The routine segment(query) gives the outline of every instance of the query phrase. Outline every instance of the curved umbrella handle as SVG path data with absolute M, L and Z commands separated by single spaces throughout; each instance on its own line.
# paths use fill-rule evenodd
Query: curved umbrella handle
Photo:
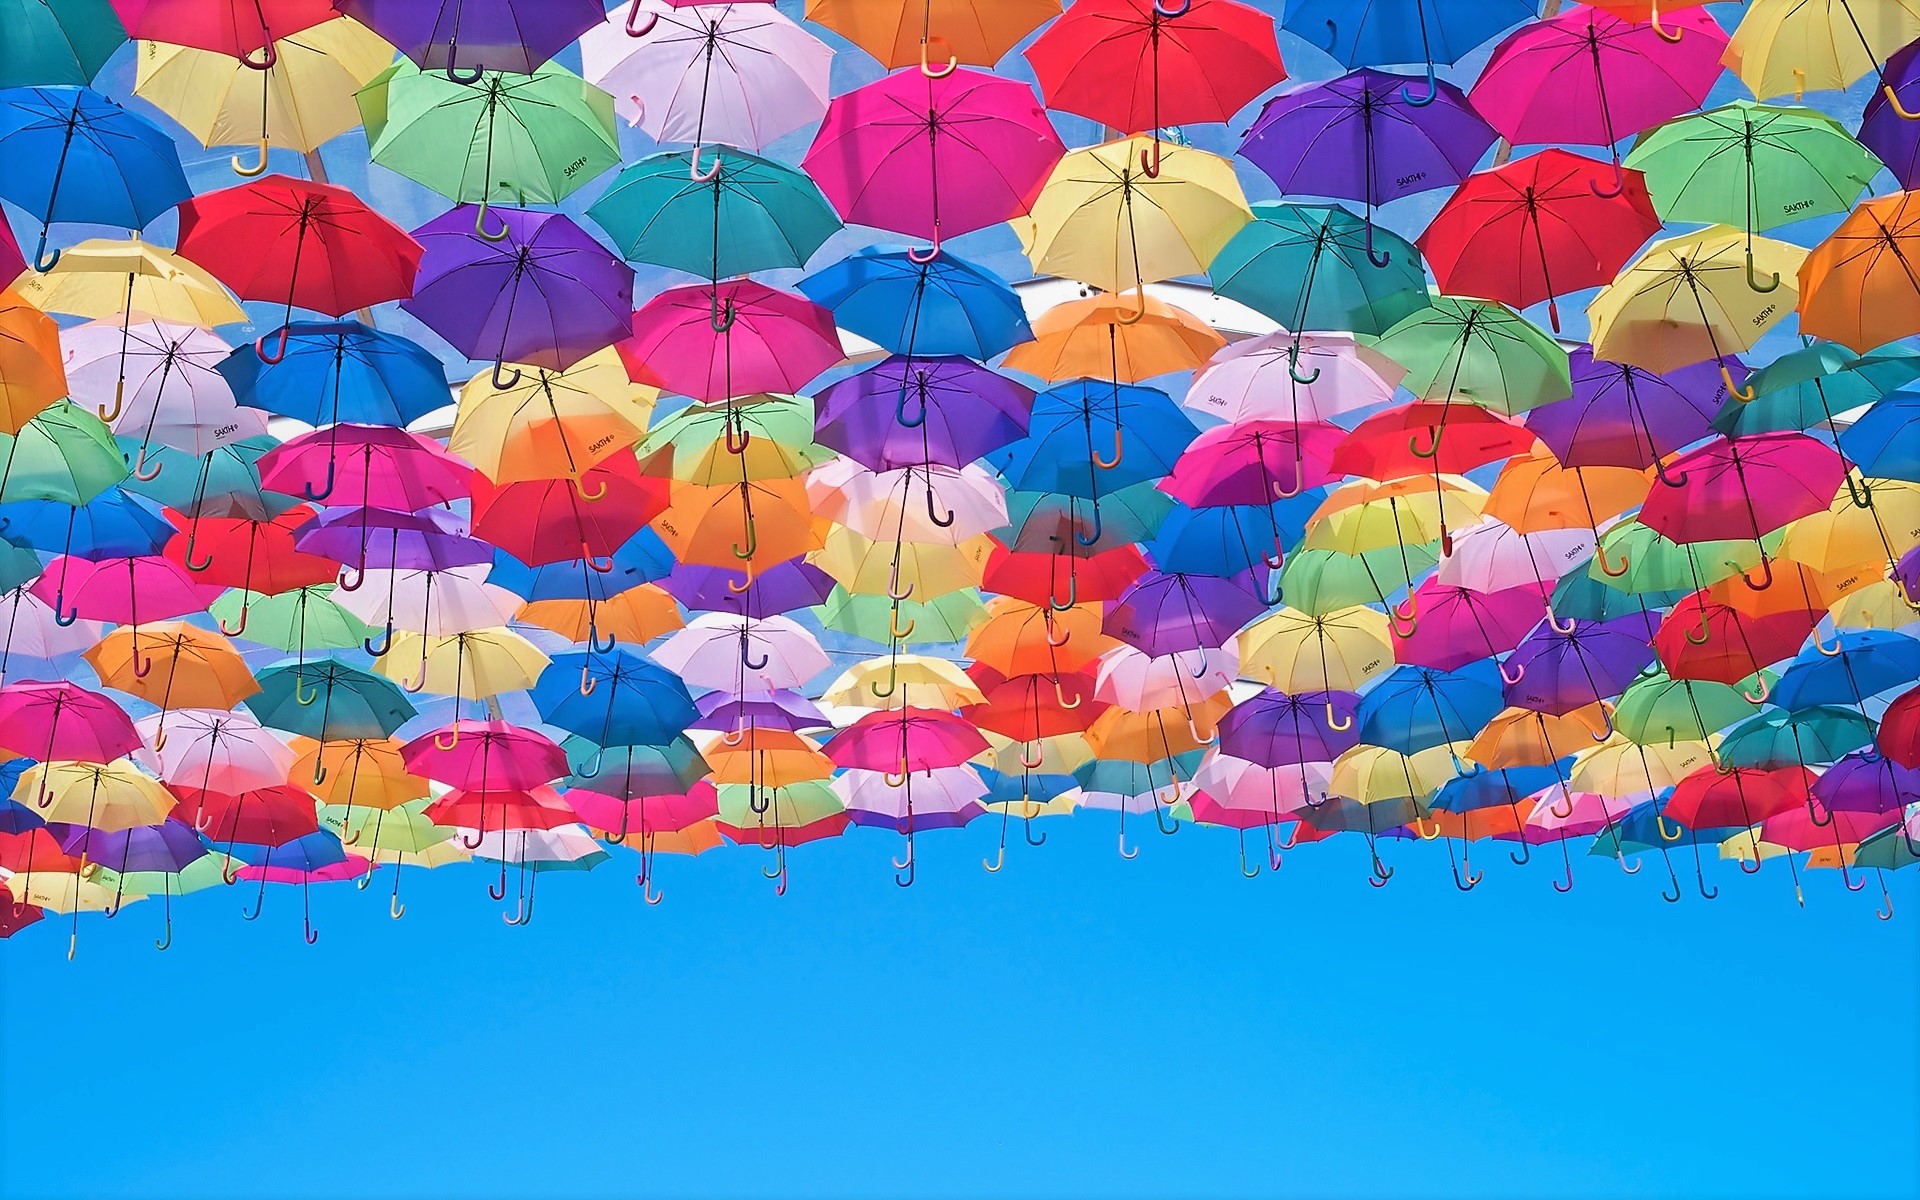
M 917 625 L 917 618 L 908 618 L 904 626 L 900 625 L 900 613 L 897 605 L 890 608 L 889 625 L 890 637 L 895 640 L 904 641 L 911 637 Z
M 48 228 L 43 225 L 32 264 L 35 271 L 42 274 L 51 272 L 61 259 L 62 251 L 56 247 L 49 258 L 47 248 Z
M 511 389 L 519 383 L 523 376 L 522 370 L 516 366 L 511 368 L 511 376 L 502 375 L 507 366 L 503 359 L 496 359 L 492 367 L 490 383 L 495 391 L 505 391 Z
M 1737 400 L 1743 403 L 1751 402 L 1757 394 L 1756 390 L 1750 383 L 1744 390 L 1735 385 L 1728 366 L 1723 362 L 1719 364 L 1719 371 L 1727 391 Z
M 367 654 L 376 658 L 383 657 L 391 647 L 394 630 L 394 624 L 390 621 L 385 626 L 381 641 L 376 645 L 375 639 L 371 636 L 363 639 L 363 648 Z
M 1142 172 L 1148 179 L 1158 179 L 1161 173 L 1162 163 L 1162 144 L 1156 130 L 1149 149 L 1144 147 L 1140 153 L 1140 164 Z
M 1064 612 L 1075 607 L 1077 603 L 1077 575 L 1070 574 L 1068 580 L 1069 586 L 1066 599 L 1062 601 L 1049 590 L 1048 607 L 1054 612 Z
M 268 335 L 264 335 L 256 340 L 255 347 L 256 354 L 260 361 L 268 365 L 276 365 L 283 361 L 286 355 L 290 331 L 289 326 L 283 325 L 278 332 L 274 350 L 270 355 L 265 347 Z
M 253 70 L 264 72 L 276 66 L 279 59 L 276 44 L 270 38 L 265 45 L 240 56 L 239 61 L 246 67 Z
M 1762 573 L 1759 583 L 1752 578 L 1751 570 L 1741 571 L 1741 578 L 1749 589 L 1755 591 L 1764 591 L 1771 587 L 1774 581 L 1774 572 L 1770 558 L 1763 554 L 1760 560 L 1759 567 Z
M 1736 689 L 1747 702 L 1756 706 L 1765 704 L 1771 693 L 1771 687 L 1765 676 L 1759 676 L 1758 681 L 1758 687 L 1757 694 L 1751 694 L 1741 688 Z
M 1508 669 L 1508 663 L 1505 659 L 1496 665 L 1501 678 L 1509 686 L 1519 685 L 1528 671 L 1524 662 L 1515 664 L 1516 668 L 1515 672 L 1509 676 Z
M 1889 106 L 1898 118 L 1904 121 L 1920 121 L 1920 112 L 1908 110 L 1902 103 L 1894 88 L 1888 84 L 1882 84 L 1882 92 Z
M 132 475 L 139 481 L 150 482 L 160 475 L 164 467 L 164 461 L 156 458 L 149 464 L 148 457 L 149 447 L 143 446 L 137 456 L 131 470 Z
M 1072 639 L 1072 629 L 1063 623 L 1060 626 L 1060 636 L 1056 638 L 1054 632 L 1054 624 L 1051 620 L 1051 609 L 1043 610 L 1047 617 L 1044 633 L 1048 646 L 1055 648 L 1063 647 Z
M 1365 254 L 1374 267 L 1383 269 L 1391 264 L 1392 256 L 1390 251 L 1384 251 L 1376 252 L 1374 246 L 1374 223 L 1370 220 L 1366 223 L 1365 238 Z
M 1426 77 L 1427 89 L 1424 95 L 1416 97 L 1408 87 L 1403 86 L 1400 93 L 1403 101 L 1411 107 L 1422 108 L 1430 105 L 1438 99 L 1438 82 L 1434 64 L 1430 60 L 1426 65 Z
M 1781 276 L 1777 271 L 1770 272 L 1771 278 L 1770 282 L 1762 283 L 1755 270 L 1753 251 L 1748 249 L 1745 256 L 1746 281 L 1749 288 L 1756 293 L 1763 294 L 1773 292 L 1780 286 Z M 1742 399 L 1751 399 L 1750 395 Z
M 757 552 L 757 530 L 753 517 L 748 513 L 744 528 L 745 541 L 744 546 L 736 543 L 732 548 L 732 552 L 737 559 L 750 560 L 754 558 Z
M 1345 731 L 1351 729 L 1354 723 L 1354 716 L 1348 713 L 1343 720 L 1332 703 L 1328 702 L 1325 706 L 1326 718 L 1326 723 L 1331 730 L 1338 731 Z
M 1617 198 L 1624 193 L 1626 180 L 1622 166 L 1616 158 L 1612 164 L 1613 178 L 1609 187 L 1603 189 L 1597 181 L 1589 180 L 1589 188 L 1594 196 L 1604 199 Z
M 1044 763 L 1044 747 L 1037 742 L 1031 743 L 1032 748 L 1029 752 L 1029 743 L 1022 742 L 1019 754 L 1019 760 L 1024 768 L 1031 771 L 1039 769 Z
M 258 155 L 256 161 L 250 164 L 244 162 L 237 154 L 230 157 L 230 167 L 234 174 L 243 178 L 255 178 L 264 173 L 268 166 L 269 146 L 268 139 L 263 136 L 257 142 Z
M 634 38 L 642 38 L 651 33 L 658 23 L 660 15 L 656 12 L 648 13 L 644 24 L 636 25 L 641 9 L 641 0 L 632 0 L 624 25 L 627 36 Z
M 1124 443 L 1124 430 L 1116 423 L 1113 451 L 1111 458 L 1104 458 L 1095 452 L 1092 456 L 1093 464 L 1103 470 L 1110 470 L 1119 466 L 1124 459 L 1125 448 Z M 1096 505 L 1095 511 L 1097 523 L 1098 517 L 1098 509 Z M 1083 541 L 1081 545 L 1089 545 L 1092 543 Z
M 337 472 L 335 460 L 329 456 L 324 484 L 318 492 L 315 491 L 311 482 L 304 483 L 302 489 L 305 496 L 310 502 L 319 503 L 327 499 L 334 490 Z
M 942 252 L 942 236 L 938 221 L 934 224 L 930 247 L 923 251 L 915 247 L 909 247 L 905 253 L 909 261 L 917 265 L 927 265 L 939 258 Z M 924 44 L 923 46 L 923 64 L 924 62 Z
M 1137 284 L 1134 292 L 1139 302 L 1137 310 L 1128 310 L 1117 313 L 1114 319 L 1117 324 L 1124 326 L 1131 326 L 1139 323 L 1146 316 L 1147 299 L 1144 292 L 1144 284 Z
M 123 376 L 116 381 L 115 397 L 111 409 L 96 407 L 96 414 L 103 423 L 110 425 L 119 419 L 124 407 L 124 400 L 125 380 Z
M 598 574 L 607 574 L 612 572 L 615 564 L 612 555 L 605 556 L 604 561 L 592 554 L 588 543 L 583 541 L 580 547 L 583 559 L 587 567 Z
M 936 526 L 943 529 L 952 527 L 956 522 L 957 517 L 954 508 L 947 507 L 944 517 L 938 512 L 935 502 L 935 496 L 930 480 L 929 485 L 925 493 L 925 499 L 927 514 L 930 521 Z
M 1711 629 L 1704 607 L 1701 611 L 1697 638 L 1694 630 L 1690 629 L 1684 632 L 1685 639 L 1689 644 L 1697 646 L 1705 645 L 1711 635 Z
M 1085 696 L 1077 692 L 1069 703 L 1066 697 L 1061 679 L 1057 674 L 1052 681 L 1057 704 L 1061 709 L 1070 711 L 1080 708 L 1084 700 Z
M 1321 374 L 1321 368 L 1314 368 L 1309 376 L 1301 374 L 1298 365 L 1300 347 L 1297 342 L 1289 347 L 1288 356 L 1288 373 L 1294 382 L 1303 386 L 1312 384 L 1317 381 Z
M 1671 44 L 1677 44 L 1681 42 L 1684 35 L 1683 29 L 1675 28 L 1670 30 L 1662 25 L 1660 20 L 1661 16 L 1658 0 L 1654 0 L 1649 6 L 1649 23 L 1654 32 L 1665 41 Z
M 1169 19 L 1181 16 L 1187 13 L 1191 7 L 1192 0 L 1178 0 L 1177 6 L 1169 6 L 1165 0 L 1154 0 L 1153 11 L 1159 17 Z
M 1631 558 L 1623 554 L 1617 567 L 1608 562 L 1604 546 L 1596 545 L 1595 559 L 1603 573 L 1609 577 L 1617 578 L 1626 574 L 1630 567 Z
M 1079 545 L 1090 548 L 1100 541 L 1103 534 L 1103 518 L 1099 507 L 1097 503 L 1093 508 L 1090 534 L 1075 530 L 1075 540 Z
M 350 567 L 343 564 L 341 572 L 336 578 L 336 589 L 350 592 L 358 590 L 365 582 L 365 566 Z
M 1820 631 L 1817 624 L 1811 634 L 1814 647 L 1820 655 L 1831 658 L 1837 657 L 1842 653 L 1843 645 L 1837 630 L 1836 631 L 1833 645 L 1830 649 L 1821 639 Z
M 744 455 L 752 437 L 752 431 L 743 423 L 738 426 L 739 435 L 736 441 L 735 435 L 736 427 L 734 422 L 729 419 L 724 428 L 725 446 L 728 453 L 737 457 Z M 728 323 L 730 326 L 733 318 L 729 316 Z
M 1431 431 L 1431 440 L 1429 446 L 1425 449 L 1421 449 L 1419 436 L 1417 432 L 1409 436 L 1409 451 L 1416 457 L 1430 460 L 1436 458 L 1440 448 L 1441 440 L 1444 431 L 1442 427 L 1436 426 Z
M 486 219 L 489 209 L 489 201 L 484 198 L 477 205 L 474 226 L 475 232 L 483 239 L 490 242 L 502 242 L 510 236 L 512 231 L 508 222 L 503 217 L 498 230 L 489 230 L 486 226 Z
M 249 610 L 247 606 L 243 605 L 240 610 L 239 622 L 234 628 L 228 628 L 224 619 L 217 621 L 218 628 L 227 637 L 241 637 L 245 632 L 247 627 Z
M 732 594 L 739 595 L 744 594 L 750 590 L 753 584 L 753 575 L 749 572 L 744 572 L 737 583 L 733 580 L 728 580 L 726 584 L 727 590 Z
M 1569 618 L 1564 626 L 1560 622 L 1556 614 L 1549 608 L 1546 615 L 1547 622 L 1554 631 L 1562 636 L 1570 636 L 1578 631 L 1578 618 Z
M 715 181 L 721 173 L 722 156 L 717 153 L 711 166 L 702 171 L 699 161 L 703 147 L 697 143 L 690 152 L 689 179 L 698 183 L 707 183 Z
M 919 67 L 922 74 L 929 79 L 943 79 L 953 74 L 958 66 L 958 57 L 949 52 L 945 66 L 936 68 L 929 61 L 929 44 L 931 39 L 923 38 L 920 43 Z
M 471 86 L 479 82 L 485 73 L 485 68 L 477 64 L 469 70 L 457 70 L 454 64 L 458 48 L 457 41 L 449 44 L 448 62 L 444 70 L 445 78 L 450 82 L 464 86 Z
M 725 334 L 732 328 L 737 318 L 737 312 L 733 299 L 729 298 L 723 304 L 716 288 L 710 300 L 710 328 L 717 334 Z
M 588 633 L 587 645 L 592 652 L 599 654 L 610 654 L 615 648 L 618 641 L 617 634 L 608 633 L 603 643 L 599 637 L 597 627 L 590 623 Z

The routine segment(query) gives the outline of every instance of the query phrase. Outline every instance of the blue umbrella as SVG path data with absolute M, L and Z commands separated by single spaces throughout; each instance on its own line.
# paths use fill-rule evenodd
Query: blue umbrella
M 90 89 L 79 87 L 31 87 L 0 90 L 0 159 L 7 167 L 0 175 L 0 194 L 42 220 L 42 228 L 33 266 L 41 272 L 51 270 L 61 256 L 59 250 L 47 253 L 48 226 L 56 222 L 83 222 L 140 229 L 192 195 L 173 141 L 156 126 Z
M 1027 437 L 987 457 L 986 462 L 1002 471 L 1013 489 L 1062 493 L 1090 500 L 1120 488 L 1164 476 L 1198 432 L 1187 413 L 1164 392 L 1146 387 L 1082 380 L 1055 387 L 1037 395 L 1032 412 Z
M 799 290 L 816 303 L 833 310 L 838 325 L 898 355 L 958 355 L 984 362 L 1033 337 L 1020 297 L 1002 280 L 987 269 L 945 252 L 930 262 L 919 262 L 904 251 L 870 246 L 800 281 Z
M 1361 741 L 1406 754 L 1453 742 L 1469 740 L 1502 710 L 1504 703 L 1497 668 L 1485 659 L 1451 672 L 1404 664 L 1380 679 L 1364 695 L 1357 711 Z
M 536 681 L 530 694 L 544 722 L 603 746 L 660 745 L 675 739 L 699 714 L 682 678 L 660 665 L 619 649 L 604 653 L 578 653 L 557 655 Z
M 250 345 L 238 349 L 218 366 L 240 404 L 318 426 L 344 422 L 404 426 L 453 401 L 440 360 L 411 340 L 352 321 L 289 323 L 285 356 L 267 364 Z
M 257 675 L 260 691 L 243 701 L 264 726 L 323 741 L 385 738 L 419 714 L 402 689 L 390 680 L 329 658 L 272 668 Z
M 1164 571 L 1230 576 L 1270 565 L 1280 557 L 1284 547 L 1295 545 L 1304 535 L 1305 523 L 1326 495 L 1323 489 L 1313 489 L 1269 506 L 1221 506 L 1194 508 L 1176 504 L 1145 547 L 1153 561 Z M 1268 586 L 1277 586 L 1277 571 Z
M 1770 698 L 1775 705 L 1792 710 L 1821 705 L 1857 705 L 1866 698 L 1891 689 L 1910 685 L 1920 674 L 1920 641 L 1895 632 L 1868 629 L 1837 632 L 1838 653 L 1803 654 L 1792 662 L 1772 686 Z
M 1411 104 L 1431 103 L 1438 93 L 1433 71 L 1436 64 L 1452 64 L 1488 40 L 1537 16 L 1535 0 L 1289 0 L 1282 26 L 1348 67 L 1424 64 L 1429 77 L 1425 97 L 1407 96 Z
M 1841 434 L 1838 440 L 1840 450 L 1865 476 L 1920 482 L 1920 392 L 1898 391 L 1876 402 Z
M 1560 772 L 1555 766 L 1524 766 L 1481 771 L 1471 775 L 1458 776 L 1444 784 L 1435 794 L 1430 803 L 1431 808 L 1458 814 L 1503 805 L 1516 805 L 1519 801 L 1563 782 Z
M 1725 732 L 1716 751 L 1720 766 L 1734 768 L 1772 768 L 1828 764 L 1874 744 L 1876 725 L 1855 709 L 1836 706 L 1814 706 L 1795 710 L 1775 709 L 1741 722 Z
M 572 772 L 562 783 L 566 788 L 576 787 L 627 802 L 642 797 L 684 794 L 701 781 L 711 769 L 691 740 L 683 735 L 658 743 L 603 747 L 587 738 L 570 736 L 562 741 Z M 591 775 L 584 772 L 585 767 L 593 767 Z
M 0 534 L 11 540 L 26 542 L 38 550 L 95 559 L 156 555 L 176 531 L 154 504 L 120 489 L 112 489 L 79 508 L 58 501 L 32 500 L 0 505 Z

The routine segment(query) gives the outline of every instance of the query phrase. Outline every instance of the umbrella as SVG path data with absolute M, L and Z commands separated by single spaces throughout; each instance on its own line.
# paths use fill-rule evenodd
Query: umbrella
M 0 65 L 0 89 L 40 84 L 87 85 L 114 51 L 126 41 L 126 31 L 107 0 L 16 0 L 0 19 L 8 30 L 8 45 L 4 65 Z
M 1842 89 L 1876 69 L 1896 49 L 1920 37 L 1920 6 L 1909 0 L 1891 0 L 1870 6 L 1861 4 L 1859 15 L 1849 0 L 1807 4 L 1792 0 L 1758 0 L 1744 12 L 1724 55 L 1728 65 L 1759 99 L 1767 99 L 1792 91 L 1797 102 L 1806 90 Z
M 717 285 L 672 288 L 656 295 L 631 316 L 631 337 L 618 345 L 631 376 L 695 399 L 712 401 L 759 393 L 794 393 L 845 357 L 831 313 L 800 296 L 747 280 L 728 280 Z
M 688 154 L 650 155 L 622 171 L 589 210 L 590 217 L 606 231 L 627 259 L 705 275 L 714 280 L 754 271 L 801 266 L 841 225 L 813 180 L 796 168 L 738 150 L 716 151 L 710 172 L 693 169 Z
M 1053 306 L 1033 324 L 1033 339 L 1016 346 L 1004 358 L 1003 368 L 1037 376 L 1050 382 L 1103 377 L 1115 382 L 1131 382 L 1197 369 L 1225 344 L 1225 339 L 1194 314 L 1143 294 L 1134 302 L 1113 294 L 1102 294 Z
M 948 252 L 929 262 L 918 262 L 905 251 L 870 247 L 843 258 L 802 280 L 798 289 L 810 299 L 833 312 L 839 326 L 896 354 L 940 356 L 954 355 L 987 360 L 1031 337 L 1024 306 L 1006 282 L 985 268 Z
M 485 70 L 529 74 L 605 17 L 599 0 L 335 0 L 338 10 L 370 27 L 421 67 L 441 70 L 451 79 L 475 82 Z
M 68 395 L 69 381 L 64 369 L 58 327 L 45 313 L 24 301 L 16 292 L 0 292 L 0 432 L 17 435 L 26 423 Z
M 819 442 L 874 470 L 886 470 L 936 463 L 957 467 L 983 457 L 1027 435 L 1035 394 L 1027 387 L 957 355 L 928 357 L 894 356 L 827 386 L 819 392 L 815 436 Z
M 1285 27 L 1349 67 L 1364 64 L 1426 64 L 1429 82 L 1426 96 L 1437 96 L 1434 65 L 1455 63 L 1481 44 L 1537 14 L 1533 0 L 1500 0 L 1463 6 L 1444 5 L 1438 0 L 1364 0 L 1356 6 L 1351 0 L 1299 0 L 1286 9 Z
M 1337 206 L 1294 204 L 1261 204 L 1254 209 L 1255 220 L 1241 228 L 1212 261 L 1208 275 L 1219 294 L 1237 299 L 1296 333 L 1291 347 L 1300 346 L 1299 330 L 1336 329 L 1376 335 L 1430 304 L 1421 258 L 1412 245 Z M 1302 384 L 1313 381 L 1290 364 Z
M 1890 170 L 1903 188 L 1911 188 L 1920 178 L 1920 129 L 1910 117 L 1920 112 L 1920 71 L 1916 71 L 1916 61 L 1920 59 L 1920 51 L 1908 44 L 1888 57 L 1881 75 L 1882 86 L 1868 99 L 1858 132 L 1858 141 Z
M 245 61 L 254 71 L 272 70 L 278 60 L 278 39 L 306 30 L 336 16 L 327 0 L 214 0 L 209 4 L 190 0 L 109 0 L 130 37 L 196 47 Z
M 1908 262 L 1920 251 L 1920 203 L 1910 203 L 1913 193 L 1901 192 L 1861 203 L 1799 266 L 1801 329 L 1805 334 L 1827 338 L 1862 353 L 1920 330 L 1913 315 L 1920 290 Z
M 224 285 L 205 269 L 173 253 L 135 238 L 126 242 L 95 238 L 68 247 L 50 271 L 26 276 L 16 282 L 17 293 L 43 311 L 89 317 L 131 318 L 132 313 L 172 324 L 191 324 L 207 329 L 248 319 Z
M 1181 401 L 1184 406 L 1230 421 L 1270 418 L 1297 422 L 1328 419 L 1350 412 L 1385 404 L 1393 395 L 1394 383 L 1405 374 L 1396 364 L 1345 334 L 1292 334 L 1284 330 L 1231 343 L 1214 354 L 1206 367 L 1195 376 Z M 1312 370 L 1297 369 L 1302 359 Z M 1311 381 L 1302 383 L 1296 374 Z
M 991 67 L 1035 29 L 1061 12 L 1058 0 L 835 0 L 808 0 L 806 18 L 836 31 L 892 69 L 917 64 L 928 73 L 938 73 L 937 55 L 947 55 L 946 71 L 961 63 Z M 929 46 L 936 54 L 930 63 Z

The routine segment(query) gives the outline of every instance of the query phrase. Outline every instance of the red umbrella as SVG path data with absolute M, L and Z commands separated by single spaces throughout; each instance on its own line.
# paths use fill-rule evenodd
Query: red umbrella
M 596 828 L 607 831 L 616 843 L 636 834 L 643 839 L 656 834 L 676 832 L 717 815 L 717 793 L 712 783 L 702 780 L 685 793 L 638 796 L 626 799 L 578 786 L 569 788 L 566 798 L 581 820 Z
M 1731 439 L 1719 438 L 1672 461 L 1638 514 L 1642 523 L 1678 543 L 1718 540 L 1754 540 L 1793 521 L 1828 508 L 1842 484 L 1847 467 L 1837 452 L 1817 439 L 1799 432 L 1777 432 Z M 1763 556 L 1759 581 L 1749 577 L 1750 585 L 1762 590 L 1772 583 L 1772 561 Z
M 1476 405 L 1450 402 L 1416 401 L 1379 412 L 1356 426 L 1334 452 L 1329 463 L 1333 471 L 1382 481 L 1434 473 L 1460 474 L 1486 464 L 1524 453 L 1534 445 L 1535 435 L 1522 424 Z
M 68 623 L 81 618 L 114 622 L 137 628 L 141 620 L 165 620 L 202 612 L 226 590 L 222 584 L 200 582 L 176 560 L 158 555 L 91 560 L 70 555 L 54 558 L 29 589 L 34 596 L 55 609 L 55 619 Z
M 1664 617 L 1653 640 L 1662 665 L 1672 678 L 1738 684 L 1762 668 L 1797 654 L 1808 634 L 1817 626 L 1823 610 L 1792 608 L 1760 615 L 1750 614 L 1714 600 L 1704 590 L 1683 598 Z
M 668 289 L 647 302 L 632 318 L 632 336 L 616 347 L 633 381 L 655 386 L 698 400 L 713 401 L 759 393 L 793 394 L 845 358 L 832 313 L 805 298 L 746 279 Z
M 264 71 L 277 64 L 275 41 L 339 16 L 330 0 L 109 0 L 129 37 L 194 47 L 238 58 L 247 67 Z
M 55 760 L 106 763 L 139 749 L 142 741 L 126 713 L 109 698 L 64 680 L 51 682 L 19 682 L 0 687 L 0 748 L 44 762 Z
M 428 805 L 423 813 L 436 824 L 476 830 L 480 836 L 512 830 L 551 829 L 579 822 L 580 817 L 553 787 L 543 785 L 524 789 L 466 789 L 449 791 Z M 478 847 L 480 838 L 476 837 L 472 842 L 462 841 L 469 849 Z
M 1555 148 L 1470 176 L 1452 194 L 1417 242 L 1444 293 L 1497 300 L 1521 308 L 1546 300 L 1553 330 L 1561 329 L 1556 296 L 1609 282 L 1644 242 L 1662 228 L 1639 171 L 1621 171 L 1624 188 L 1610 195 L 1611 166 Z
M 1094 697 L 1095 679 L 1089 674 L 1062 673 L 1057 675 L 1026 674 L 1007 677 L 977 662 L 966 671 L 983 693 L 984 701 L 961 709 L 961 715 L 975 726 L 1024 743 L 1051 736 L 1083 732 L 1111 705 Z
M 162 551 L 167 558 L 186 568 L 199 585 L 242 589 L 265 596 L 335 581 L 343 563 L 297 550 L 294 533 L 312 517 L 313 509 L 299 505 L 270 520 L 221 517 L 190 518 L 169 509 L 167 516 L 181 530 L 171 537 Z
M 670 481 L 642 474 L 638 460 L 631 454 L 618 454 L 583 473 L 579 478 L 542 479 L 496 485 L 477 473 L 473 477 L 472 535 L 495 545 L 529 566 L 583 558 L 592 560 L 611 555 L 644 526 L 667 509 L 670 496 Z
M 305 790 L 286 784 L 231 793 L 174 784 L 168 786 L 179 802 L 170 816 L 190 824 L 208 840 L 254 845 L 277 846 L 318 831 L 316 798 Z
M 1169 125 L 1225 122 L 1268 88 L 1286 78 L 1272 17 L 1236 0 L 1078 0 L 1037 38 L 1026 51 L 1049 107 L 1077 114 L 1126 132 L 1155 131 Z M 1150 176 L 1158 174 L 1159 143 L 1142 163 Z
M 1690 829 L 1744 828 L 1808 802 L 1815 774 L 1803 766 L 1723 769 L 1710 764 L 1697 769 L 1678 783 L 1662 815 Z
M 1920 768 L 1920 687 L 1898 696 L 1888 707 L 1882 717 L 1877 736 L 1877 744 L 1886 757 L 1901 767 Z
M 6 281 L 5 286 L 10 287 L 12 282 L 26 272 L 27 264 L 9 225 L 5 222 L 0 222 L 0 280 Z
M 1058 610 L 1079 603 L 1116 599 L 1148 570 L 1148 564 L 1136 545 L 1128 544 L 1087 556 L 1066 545 L 1063 553 L 1016 552 L 1002 544 L 993 547 L 983 568 L 983 588 L 1037 604 L 1054 604 Z
M 345 188 L 274 175 L 192 198 L 180 205 L 178 252 L 211 272 L 243 299 L 285 303 L 289 322 L 296 306 L 335 316 L 412 295 L 423 248 L 403 229 L 386 219 Z M 284 355 L 288 331 L 282 326 L 276 355 Z M 280 361 L 264 353 L 264 337 L 257 345 L 265 362 Z

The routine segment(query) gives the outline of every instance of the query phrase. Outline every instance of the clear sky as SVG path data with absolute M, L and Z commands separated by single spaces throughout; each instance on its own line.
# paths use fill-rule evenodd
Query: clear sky
M 1138 861 L 1118 860 L 1109 816 L 1057 820 L 1043 849 L 1014 841 L 1000 876 L 981 871 L 992 827 L 921 839 L 919 883 L 898 890 L 886 860 L 897 841 L 869 831 L 794 853 L 790 894 L 777 899 L 748 848 L 661 863 L 665 903 L 644 906 L 625 850 L 591 876 L 547 875 L 529 928 L 506 927 L 478 869 L 407 874 L 405 918 L 391 922 L 383 889 L 315 888 L 316 946 L 301 941 L 298 889 L 273 888 L 261 921 L 240 920 L 250 889 L 212 889 L 177 903 L 174 949 L 157 954 L 158 903 L 83 922 L 76 961 L 64 961 L 64 929 L 39 927 L 0 946 L 0 1078 L 6 1081 L 0 1195 L 27 1196 L 998 1195 L 1912 1196 L 1920 1193 L 1920 896 L 1911 871 L 1896 881 L 1896 920 L 1874 920 L 1875 888 L 1850 896 L 1821 871 L 1801 911 L 1780 862 L 1753 878 L 1708 864 L 1721 899 L 1661 903 L 1658 859 L 1629 880 L 1608 860 L 1578 861 L 1576 889 L 1556 896 L 1557 855 L 1518 869 L 1492 851 L 1478 891 L 1456 893 L 1439 846 L 1392 845 L 1400 871 L 1384 890 L 1368 888 L 1363 847 L 1336 842 L 1292 851 L 1279 874 L 1240 879 L 1231 832 L 1144 833 Z

